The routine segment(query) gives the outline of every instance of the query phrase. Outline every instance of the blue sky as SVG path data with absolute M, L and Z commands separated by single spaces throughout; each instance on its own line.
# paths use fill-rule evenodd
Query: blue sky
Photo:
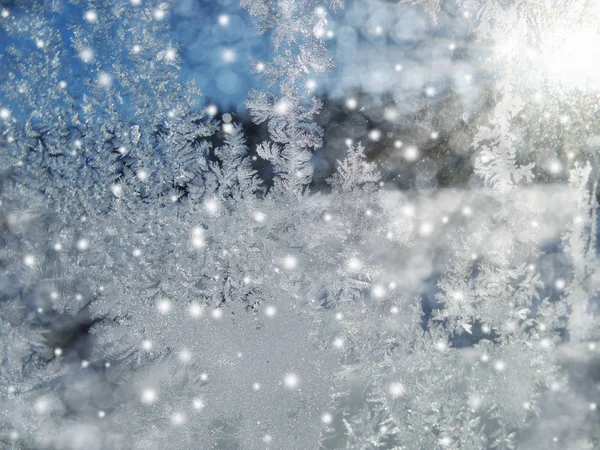
M 250 58 L 261 59 L 269 58 L 270 52 L 270 44 L 267 36 L 257 34 L 250 17 L 246 10 L 240 7 L 238 0 L 179 0 L 171 17 L 172 28 L 176 39 L 180 44 L 184 75 L 193 75 L 201 89 L 206 103 L 215 102 L 223 109 L 229 106 L 242 107 L 248 90 L 259 83 L 251 74 Z
M 478 70 L 469 54 L 468 39 L 474 25 L 473 21 L 462 16 L 458 8 L 446 8 L 440 15 L 438 23 L 434 24 L 420 7 L 377 0 L 350 0 L 343 12 L 335 14 L 329 12 L 326 39 L 336 66 L 332 72 L 316 77 L 317 93 L 325 93 L 334 98 L 345 100 L 356 90 L 375 96 L 391 95 L 398 105 L 400 115 L 411 114 L 427 89 L 432 87 L 436 94 L 452 88 L 462 97 L 466 104 L 474 102 L 478 95 L 478 88 L 472 81 L 477 75 Z M 205 103 L 215 102 L 223 109 L 230 107 L 242 108 L 249 88 L 261 85 L 250 72 L 250 58 L 268 59 L 272 56 L 268 36 L 258 35 L 246 10 L 240 7 L 238 0 L 179 0 L 170 18 L 175 39 L 180 43 L 185 75 L 193 75 L 204 94 Z
M 325 38 L 336 66 L 331 72 L 315 78 L 316 92 L 344 101 L 357 90 L 375 97 L 390 95 L 398 105 L 399 117 L 415 112 L 426 88 L 432 88 L 439 94 L 451 88 L 460 94 L 467 104 L 475 100 L 478 94 L 476 85 L 465 81 L 466 77 L 475 78 L 477 69 L 473 64 L 474 59 L 467 57 L 455 58 L 464 50 L 474 22 L 463 17 L 457 8 L 448 7 L 441 13 L 437 25 L 419 7 L 380 0 L 348 0 L 345 10 L 335 14 L 329 12 Z M 271 59 L 272 53 L 268 35 L 258 35 L 249 15 L 239 4 L 239 0 L 177 0 L 168 15 L 174 39 L 179 45 L 179 53 L 182 58 L 183 75 L 193 77 L 204 94 L 203 104 L 217 103 L 222 111 L 230 109 L 242 109 L 248 90 L 262 85 L 251 73 L 250 59 Z

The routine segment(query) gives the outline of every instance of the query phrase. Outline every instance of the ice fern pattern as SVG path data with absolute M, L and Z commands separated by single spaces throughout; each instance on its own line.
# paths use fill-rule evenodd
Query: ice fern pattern
M 522 83 L 502 52 L 494 53 L 500 96 L 473 136 L 474 168 L 470 186 L 425 192 L 388 189 L 366 143 L 351 143 L 325 187 L 313 188 L 313 153 L 323 150 L 325 131 L 315 120 L 324 103 L 305 89 L 309 75 L 330 71 L 334 62 L 323 39 L 328 17 L 345 6 L 340 1 L 286 0 L 241 0 L 258 29 L 271 39 L 272 60 L 252 62 L 265 87 L 249 92 L 245 107 L 264 140 L 251 145 L 242 123 L 216 120 L 200 106 L 200 92 L 180 71 L 181 58 L 164 18 L 174 6 L 172 2 L 44 0 L 17 3 L 1 17 L 6 44 L 0 60 L 0 150 L 0 447 L 14 450 L 251 449 L 591 449 L 600 446 L 596 389 L 583 390 L 577 370 L 597 364 L 599 352 L 597 226 L 597 157 L 587 148 L 562 182 L 548 183 L 544 159 L 557 156 L 566 162 L 572 145 L 544 147 L 548 135 L 541 128 L 523 138 L 522 116 L 541 112 L 524 100 L 535 89 Z M 525 32 L 539 11 L 556 9 L 558 2 L 527 2 L 520 6 L 492 0 L 488 2 L 457 2 L 467 13 L 480 16 L 479 37 L 494 41 L 512 27 Z M 572 127 L 597 132 L 598 123 L 571 114 Z M 432 16 L 439 14 L 442 2 L 419 0 Z M 73 346 L 71 332 L 85 336 L 87 345 Z M 255 162 L 257 158 L 271 169 L 268 178 Z M 570 104 L 558 93 L 552 101 Z M 588 91 L 581 110 L 592 101 Z

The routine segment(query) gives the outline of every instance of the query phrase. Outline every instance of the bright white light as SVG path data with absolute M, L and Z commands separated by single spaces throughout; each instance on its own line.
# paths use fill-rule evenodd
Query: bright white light
M 295 389 L 299 385 L 299 381 L 298 377 L 294 374 L 287 374 L 284 378 L 284 383 L 287 388 L 291 389 Z
M 353 110 L 357 108 L 358 104 L 357 100 L 353 98 L 350 98 L 346 100 L 346 107 L 351 110 Z
M 371 141 L 376 141 L 380 140 L 381 136 L 381 131 L 377 129 L 374 129 L 369 132 L 369 139 L 373 140 Z
M 566 284 L 565 280 L 561 279 L 557 279 L 555 282 L 555 288 L 560 291 L 564 289 L 566 285 Z
M 42 397 L 42 398 L 37 399 L 34 406 L 35 410 L 39 413 L 43 413 L 47 411 L 49 407 L 49 405 L 47 399 Z
M 181 413 L 177 412 L 172 415 L 171 420 L 174 425 L 180 425 L 184 423 L 185 421 L 185 415 Z
M 334 339 L 333 344 L 334 347 L 339 349 L 343 348 L 344 344 L 344 342 L 342 338 L 338 337 Z
M 401 396 L 406 392 L 405 388 L 402 384 L 398 382 L 394 382 L 389 385 L 389 392 L 392 397 L 396 398 Z
M 145 351 L 149 351 L 152 349 L 153 345 L 151 341 L 147 340 L 146 340 L 142 342 L 142 347 Z
M 292 270 L 296 268 L 297 266 L 297 260 L 294 256 L 290 255 L 288 255 L 283 259 L 283 264 L 284 268 L 288 270 Z
M 272 317 L 276 315 L 276 308 L 273 306 L 267 306 L 267 308 L 265 310 L 265 315 L 269 317 Z
M 426 88 L 425 91 L 426 96 L 431 97 L 433 97 L 436 93 L 436 89 L 430 86 Z
M 189 308 L 189 312 L 190 316 L 194 318 L 198 318 L 202 316 L 203 312 L 203 310 L 202 306 L 197 303 L 194 302 L 190 304 Z
M 449 437 L 445 436 L 440 439 L 439 440 L 440 445 L 446 447 L 450 446 L 452 442 L 452 441 Z
M 223 314 L 223 313 L 222 309 L 218 308 L 216 309 L 214 309 L 211 314 L 214 319 L 218 319 L 222 318 Z
M 179 354 L 179 359 L 183 362 L 187 363 L 187 362 L 191 361 L 192 357 L 192 355 L 189 351 L 184 349 Z
M 157 399 L 157 394 L 155 390 L 150 388 L 143 390 L 141 398 L 143 402 L 149 404 L 154 403 Z
M 443 341 L 439 341 L 435 343 L 435 347 L 437 351 L 443 352 L 447 350 L 448 346 L 449 345 L 445 342 Z
M 156 9 L 154 12 L 154 17 L 156 20 L 160 20 L 164 19 L 166 14 L 164 10 L 160 9 Z
M 562 164 L 558 161 L 552 161 L 549 165 L 549 171 L 554 174 L 559 174 L 562 170 Z
M 5 120 L 9 119 L 11 114 L 9 110 L 7 108 L 3 108 L 1 109 L 0 110 L 0 118 L 4 120 Z
M 32 267 L 35 263 L 35 257 L 32 255 L 26 255 L 23 260 L 24 264 L 30 267 Z
M 221 56 L 224 62 L 230 63 L 231 62 L 235 61 L 236 57 L 236 52 L 232 49 L 226 49 L 222 52 Z
M 158 311 L 162 314 L 167 314 L 171 309 L 171 302 L 165 299 L 162 300 L 161 300 L 157 303 L 157 307 Z
M 204 232 L 204 229 L 200 227 L 195 227 L 192 231 L 192 246 L 197 249 L 202 248 L 205 246 Z
M 260 223 L 264 222 L 265 218 L 266 220 L 266 216 L 264 213 L 260 212 L 255 212 L 253 216 L 255 221 L 259 222 Z
M 44 47 L 45 44 L 43 40 L 37 40 L 36 43 L 36 47 L 40 49 Z
M 423 222 L 419 228 L 419 234 L 424 237 L 431 235 L 434 229 L 433 224 L 429 222 Z
M 102 419 L 105 418 L 106 414 L 104 411 L 98 411 L 97 416 L 98 414 L 98 418 Z
M 112 83 L 112 76 L 109 74 L 105 72 L 101 72 L 98 76 L 98 83 L 103 87 L 109 87 Z
M 194 408 L 194 409 L 199 410 L 203 409 L 205 406 L 204 402 L 200 399 L 194 399 L 192 403 Z
M 398 72 L 402 71 L 403 68 L 401 64 L 396 64 L 394 67 L 395 71 Z
M 332 414 L 326 413 L 322 415 L 321 419 L 324 424 L 331 424 L 333 420 Z
M 407 146 L 403 152 L 403 156 L 406 160 L 411 162 L 415 161 L 419 158 L 420 154 L 420 153 L 417 147 L 413 146 L 409 146 L 408 148 Z
M 383 297 L 385 294 L 385 289 L 380 285 L 375 285 L 372 290 L 372 293 L 374 297 L 379 298 Z
M 309 91 L 313 91 L 316 90 L 317 86 L 317 84 L 315 80 L 310 79 L 310 80 L 307 81 L 306 86 Z
M 392 122 L 396 120 L 398 117 L 398 110 L 395 108 L 386 108 L 383 115 L 385 120 Z
M 546 51 L 542 53 L 542 61 L 550 78 L 561 84 L 580 85 L 589 85 L 600 86 L 600 36 L 594 26 L 581 29 L 564 34 L 546 37 Z
M 170 48 L 166 50 L 165 55 L 165 59 L 169 60 L 167 61 L 172 61 L 176 59 L 177 54 L 175 50 Z
M 278 102 L 275 106 L 275 110 L 278 114 L 282 115 L 287 113 L 289 110 L 289 103 L 283 99 L 282 100 Z
M 60 348 L 55 348 L 54 350 L 54 354 L 57 356 L 61 356 L 63 354 L 63 350 Z
M 87 250 L 89 248 L 89 244 L 87 240 L 83 239 L 81 239 L 77 242 L 77 246 L 78 250 L 83 251 Z
M 9 11 L 7 9 L 3 9 L 1 15 L 3 18 L 7 18 L 9 15 Z
M 122 186 L 119 184 L 115 184 L 111 186 L 111 190 L 113 194 L 116 197 L 120 197 L 122 194 Z
M 86 21 L 92 23 L 96 22 L 98 17 L 96 12 L 92 10 L 86 12 L 84 17 Z
M 147 181 L 149 176 L 147 171 L 141 169 L 137 174 L 138 179 L 143 182 Z
M 253 390 L 257 391 L 260 390 L 260 383 L 256 382 L 252 385 Z
M 229 123 L 225 123 L 223 126 L 223 131 L 228 134 L 232 133 L 234 131 L 234 127 L 233 124 Z
M 208 377 L 209 376 L 205 373 L 202 373 L 200 378 L 201 378 L 202 381 L 207 381 Z
M 350 258 L 347 262 L 347 269 L 353 272 L 360 270 L 362 266 L 362 264 L 360 260 L 356 258 Z
M 219 25 L 224 27 L 229 25 L 230 21 L 230 17 L 227 15 L 223 14 L 218 17 L 218 23 Z
M 494 369 L 499 372 L 501 372 L 505 370 L 506 368 L 506 364 L 502 361 L 499 360 L 494 363 Z
M 215 116 L 218 114 L 218 109 L 216 105 L 211 104 L 206 107 L 206 110 L 207 114 L 214 117 Z
M 206 211 L 212 214 L 214 214 L 218 211 L 219 207 L 217 200 L 213 199 L 209 199 L 204 203 L 204 207 Z
M 264 64 L 259 62 L 259 63 L 256 64 L 255 68 L 257 72 L 260 72 L 264 71 L 265 67 L 265 65 Z

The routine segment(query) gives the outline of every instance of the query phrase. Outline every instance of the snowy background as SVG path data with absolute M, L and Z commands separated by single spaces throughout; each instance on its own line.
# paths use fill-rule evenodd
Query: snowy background
M 600 6 L 583 0 L 446 0 L 392 1 L 198 0 L 47 0 L 3 2 L 0 8 L 0 447 L 15 449 L 338 449 L 588 449 L 599 448 L 600 352 L 597 191 L 600 138 Z

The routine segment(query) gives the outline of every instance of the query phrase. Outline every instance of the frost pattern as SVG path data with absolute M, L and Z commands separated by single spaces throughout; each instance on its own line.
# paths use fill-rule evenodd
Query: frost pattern
M 2 235 L 0 293 L 1 394 L 0 439 L 6 449 L 321 448 L 371 449 L 596 448 L 600 443 L 597 429 L 588 425 L 593 409 L 570 379 L 569 363 L 585 361 L 598 352 L 595 160 L 571 167 L 568 183 L 546 187 L 536 183 L 536 166 L 517 142 L 523 90 L 508 72 L 498 83 L 507 83 L 490 119 L 475 135 L 477 190 L 418 196 L 382 189 L 376 165 L 367 159 L 363 145 L 351 146 L 330 182 L 331 192 L 311 192 L 311 153 L 323 145 L 323 130 L 312 120 L 323 105 L 303 91 L 307 75 L 332 67 L 321 36 L 327 13 L 314 1 L 243 0 L 261 32 L 270 33 L 276 54 L 271 62 L 256 61 L 256 71 L 267 80 L 267 89 L 250 93 L 246 104 L 255 123 L 268 129 L 268 138 L 251 151 L 273 166 L 274 180 L 270 186 L 253 166 L 242 126 L 209 118 L 197 106 L 198 91 L 179 76 L 177 51 L 162 19 L 170 3 L 134 5 L 106 0 L 94 2 L 98 24 L 73 22 L 63 35 L 57 23 L 70 17 L 84 17 L 88 4 L 74 0 L 69 4 L 47 0 L 19 6 L 1 22 L 12 43 L 2 57 L 2 102 L 12 109 L 1 125 Z M 89 354 L 61 350 L 68 341 L 60 323 L 75 320 L 88 325 L 92 343 Z M 562 273 L 549 280 L 542 277 L 545 244 L 561 241 Z M 515 15 L 494 12 L 505 2 L 491 2 L 477 13 L 514 20 Z M 553 422 L 561 414 L 571 414 L 573 425 Z M 429 11 L 439 11 L 440 2 L 428 2 Z M 439 227 L 440 215 L 455 226 Z M 134 42 L 145 44 L 141 52 L 131 50 Z

